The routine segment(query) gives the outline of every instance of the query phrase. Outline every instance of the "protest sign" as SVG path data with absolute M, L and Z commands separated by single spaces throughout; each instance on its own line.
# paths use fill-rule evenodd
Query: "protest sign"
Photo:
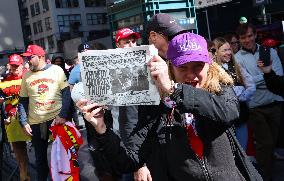
M 148 45 L 146 46 L 141 46 L 129 48 L 121 48 L 105 50 L 89 50 L 79 54 L 81 74 L 83 84 L 86 96 L 94 102 L 104 105 L 122 106 L 129 105 L 158 105 L 160 101 L 159 93 L 151 78 L 150 73 L 147 67 L 147 63 L 153 56 L 158 54 L 157 49 L 152 45 Z

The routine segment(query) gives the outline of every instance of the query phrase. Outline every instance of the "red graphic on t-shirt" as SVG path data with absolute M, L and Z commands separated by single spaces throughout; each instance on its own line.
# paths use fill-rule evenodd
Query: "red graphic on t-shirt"
M 44 84 L 40 84 L 38 87 L 38 94 L 43 94 L 49 91 L 49 87 L 48 86 Z

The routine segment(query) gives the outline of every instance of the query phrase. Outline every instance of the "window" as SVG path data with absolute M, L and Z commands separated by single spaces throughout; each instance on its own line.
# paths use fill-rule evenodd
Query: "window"
M 40 21 L 37 22 L 38 33 L 39 32 L 43 32 L 42 23 L 41 19 Z
M 78 0 L 55 0 L 56 8 L 70 8 L 79 7 L 79 3 Z
M 44 38 L 42 38 L 38 40 L 35 40 L 35 44 L 42 47 L 44 50 L 45 48 Z
M 102 6 L 106 6 L 106 0 L 84 0 L 85 4 L 85 7 L 93 7 Z
M 24 8 L 22 12 L 22 14 L 25 20 L 28 20 L 29 17 L 28 8 Z
M 55 44 L 54 43 L 53 36 L 52 35 L 47 37 L 48 43 L 48 47 L 49 49 L 53 49 Z
M 106 24 L 107 22 L 107 17 L 106 13 L 88 13 L 86 16 L 87 20 L 87 24 L 90 25 Z
M 43 12 L 45 12 L 49 10 L 48 0 L 42 0 Z
M 31 15 L 32 17 L 36 15 L 35 12 L 35 8 L 33 3 L 31 6 L 30 4 Z
M 47 31 L 50 30 L 52 30 L 50 19 L 52 18 L 48 17 L 46 18 L 45 19 L 45 26 Z
M 34 34 L 37 34 L 38 32 L 37 26 L 37 22 L 34 22 L 33 24 L 33 28 Z
M 35 15 L 41 14 L 40 13 L 40 9 L 39 2 L 36 2 L 35 5 Z
M 81 22 L 81 16 L 79 14 L 76 14 L 72 15 L 58 15 L 57 18 L 58 23 L 59 27 L 60 30 L 63 27 L 67 27 L 71 26 L 75 24 L 79 24 L 80 26 Z

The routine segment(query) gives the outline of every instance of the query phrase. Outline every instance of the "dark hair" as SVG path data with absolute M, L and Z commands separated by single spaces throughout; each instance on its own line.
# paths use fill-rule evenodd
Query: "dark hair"
M 65 63 L 63 57 L 59 56 L 55 56 L 51 58 L 53 59 L 52 60 L 51 63 L 54 64 L 56 59 L 60 59 L 61 63 L 64 64 Z
M 233 37 L 236 37 L 236 39 L 239 39 L 238 34 L 234 32 L 233 32 L 226 34 L 222 37 L 224 37 L 226 41 L 230 43 Z
M 247 32 L 250 27 L 252 29 L 254 34 L 256 34 L 256 30 L 255 26 L 249 23 L 243 23 L 245 24 L 241 24 L 237 27 L 236 32 L 238 36 L 245 35 Z

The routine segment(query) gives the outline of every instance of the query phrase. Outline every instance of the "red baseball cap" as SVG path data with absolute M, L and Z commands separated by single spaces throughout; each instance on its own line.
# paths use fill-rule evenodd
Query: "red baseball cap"
M 29 45 L 25 53 L 22 54 L 22 56 L 30 56 L 34 55 L 41 56 L 45 55 L 45 52 L 42 47 L 41 47 L 37 45 Z
M 141 37 L 139 33 L 135 32 L 132 30 L 128 28 L 125 28 L 121 29 L 117 32 L 115 41 L 117 44 L 119 40 L 125 38 L 130 37 L 128 36 L 133 36 L 136 38 L 134 39 L 139 39 Z
M 21 56 L 16 54 L 12 54 L 9 58 L 8 64 L 13 65 L 18 65 L 18 66 L 23 64 L 23 60 Z

